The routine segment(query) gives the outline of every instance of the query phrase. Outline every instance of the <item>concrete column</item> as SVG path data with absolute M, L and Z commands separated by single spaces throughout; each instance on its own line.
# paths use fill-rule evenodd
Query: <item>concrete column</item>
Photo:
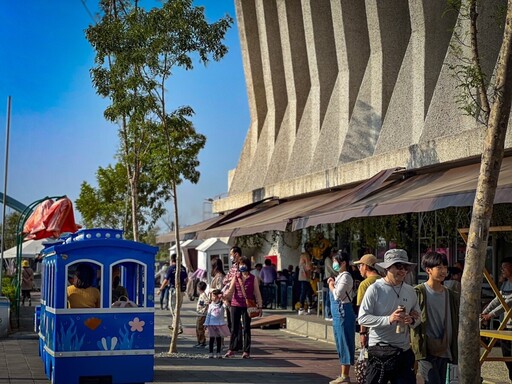
M 274 146 L 284 117 L 287 103 L 286 85 L 284 75 L 283 59 L 278 16 L 276 3 L 262 0 L 255 0 L 256 21 L 259 34 L 259 41 L 265 100 L 266 112 L 259 136 L 255 155 L 249 171 L 250 176 L 246 185 L 249 190 L 259 189 L 264 186 L 266 177 L 274 150 Z
M 384 118 L 386 114 L 408 43 L 411 32 L 408 5 L 407 0 L 365 0 L 370 49 L 370 59 L 362 82 L 340 158 L 341 164 L 365 158 L 366 157 L 373 156 Z
M 310 83 L 308 98 L 300 121 L 294 147 L 285 173 L 286 178 L 294 178 L 308 173 L 311 168 L 314 152 L 319 138 L 321 123 L 325 115 L 332 88 L 337 71 L 334 47 L 328 48 L 333 39 L 331 11 L 329 0 L 301 0 L 302 9 Z M 334 64 L 335 70 L 329 69 L 327 63 Z M 323 83 L 326 87 L 325 91 L 321 89 Z
M 339 0 L 330 0 L 331 7 L 333 40 L 330 44 L 334 49 L 336 64 L 329 67 L 338 69 L 325 117 L 322 123 L 320 137 L 315 152 L 311 170 L 318 171 L 338 166 L 338 161 L 349 126 L 350 116 L 354 106 L 368 61 L 370 51 L 366 18 L 365 3 L 361 1 Z M 331 84 L 321 86 L 321 91 L 328 90 Z M 331 180 L 326 177 L 327 187 L 331 187 Z
M 411 28 L 411 36 L 399 73 L 375 150 L 375 154 L 383 153 L 417 144 L 423 131 L 425 119 L 437 80 L 445 59 L 451 35 L 456 18 L 456 12 L 446 12 L 446 0 L 410 0 L 409 4 Z
M 454 71 L 450 69 L 448 65 L 463 65 L 460 58 L 453 54 L 452 50 L 448 49 L 435 86 L 433 91 L 425 121 L 425 125 L 419 140 L 419 146 L 428 147 L 428 153 L 435 150 L 435 139 L 446 136 L 470 130 L 482 126 L 475 119 L 465 114 L 457 100 L 462 95 L 462 91 L 459 87 L 460 83 L 454 76 Z M 498 55 L 502 37 L 501 21 L 496 17 L 500 14 L 496 11 L 507 4 L 505 0 L 489 0 L 479 4 L 478 30 L 479 34 L 479 45 L 482 68 L 488 79 L 492 76 Z M 459 15 L 456 23 L 461 27 L 456 27 L 455 31 L 447 45 L 452 44 L 460 48 L 466 57 L 470 58 L 469 43 L 469 22 L 465 16 Z M 414 155 L 411 159 L 410 166 L 420 166 L 430 161 L 431 155 L 425 154 L 425 150 L 420 147 Z M 429 53 L 436 41 L 432 41 L 426 48 Z M 459 42 L 460 37 L 466 38 L 467 47 Z
M 249 108 L 251 119 L 251 124 L 241 154 L 240 159 L 235 172 L 230 177 L 231 181 L 229 189 L 230 194 L 250 190 L 250 169 L 254 161 L 259 140 L 263 125 L 267 112 L 267 105 L 263 75 L 263 71 L 259 35 L 256 11 L 255 0 L 235 0 L 236 13 L 239 32 L 242 58 L 248 95 Z
M 283 178 L 295 141 L 298 124 L 303 111 L 309 89 L 309 76 L 307 63 L 301 4 L 295 0 L 279 0 L 276 2 L 278 19 L 283 71 L 280 75 L 284 82 L 287 102 L 282 119 L 282 123 L 278 127 L 278 133 L 268 171 L 266 174 L 265 185 L 277 183 Z M 276 110 L 276 127 L 279 120 Z

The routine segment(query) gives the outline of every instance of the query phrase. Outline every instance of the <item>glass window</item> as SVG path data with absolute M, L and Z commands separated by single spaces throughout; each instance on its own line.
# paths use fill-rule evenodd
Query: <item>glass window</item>
M 91 261 L 79 261 L 67 266 L 66 275 L 68 280 L 68 284 L 66 288 L 66 292 L 67 308 L 101 308 L 102 267 L 101 265 Z
M 146 307 L 147 305 L 148 288 L 147 283 L 147 268 L 145 264 L 134 261 L 122 261 L 122 262 L 112 265 L 110 274 L 111 288 L 110 303 L 112 304 L 118 302 L 114 306 L 123 308 L 122 301 L 130 301 L 140 307 Z

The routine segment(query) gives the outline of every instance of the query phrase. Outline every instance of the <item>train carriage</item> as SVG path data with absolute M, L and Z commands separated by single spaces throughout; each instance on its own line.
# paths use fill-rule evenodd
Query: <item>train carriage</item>
M 141 383 L 153 381 L 154 349 L 154 264 L 157 248 L 123 239 L 121 230 L 103 229 L 84 229 L 69 236 L 43 250 L 43 277 L 38 325 L 39 331 L 39 352 L 44 364 L 46 374 L 52 383 L 63 384 L 106 383 Z M 76 269 L 86 265 L 93 273 L 92 285 L 100 290 L 99 308 L 73 308 L 68 298 L 68 289 Z

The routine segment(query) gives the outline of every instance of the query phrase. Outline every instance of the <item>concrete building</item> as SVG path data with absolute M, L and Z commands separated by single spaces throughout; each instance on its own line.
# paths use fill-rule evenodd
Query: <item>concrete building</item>
M 470 158 L 481 154 L 484 126 L 463 112 L 457 102 L 461 94 L 458 80 L 450 66 L 462 63 L 449 47 L 456 46 L 465 51 L 459 40 L 468 30 L 468 21 L 455 10 L 449 10 L 446 0 L 235 0 L 251 116 L 251 122 L 238 165 L 228 176 L 228 197 L 214 201 L 214 211 L 222 213 L 270 196 L 282 198 L 311 193 L 368 179 L 383 169 L 398 167 L 412 169 Z M 485 1 L 479 15 L 480 44 L 483 70 L 491 75 L 496 64 L 502 31 L 496 18 L 499 5 L 506 5 L 505 1 Z M 510 132 L 505 147 L 512 147 Z
M 244 249 L 259 263 L 267 255 L 278 255 L 278 269 L 296 264 L 304 243 L 312 238 L 303 229 L 323 224 L 339 223 L 355 217 L 416 213 L 416 243 L 408 245 L 414 259 L 426 249 L 450 248 L 459 254 L 452 261 L 464 253 L 460 237 L 452 228 L 451 236 L 438 231 L 437 211 L 449 207 L 470 207 L 473 202 L 485 127 L 478 119 L 465 113 L 460 103 L 463 92 L 460 79 L 465 64 L 461 57 L 470 55 L 468 43 L 469 22 L 461 11 L 449 8 L 447 0 L 235 0 L 250 111 L 251 121 L 237 167 L 228 174 L 228 196 L 213 201 L 213 212 L 224 215 L 193 226 L 198 238 L 222 237 L 231 244 L 241 245 L 240 236 L 257 234 Z M 480 54 L 483 71 L 491 78 L 494 72 L 502 37 L 505 0 L 490 0 L 480 3 L 478 25 Z M 512 156 L 504 159 L 496 203 L 512 203 Z M 512 138 L 509 131 L 506 140 L 506 156 L 512 155 Z M 337 237 L 332 226 L 321 230 L 333 240 Z M 389 239 L 380 239 L 383 251 L 390 246 Z M 459 214 L 462 219 L 469 218 L 467 209 Z

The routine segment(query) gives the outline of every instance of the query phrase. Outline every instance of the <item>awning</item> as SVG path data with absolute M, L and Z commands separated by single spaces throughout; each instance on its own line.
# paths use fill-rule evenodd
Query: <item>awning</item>
M 426 212 L 451 207 L 473 206 L 474 199 L 480 170 L 480 163 L 415 175 L 393 184 L 384 189 L 353 204 L 348 205 L 341 203 L 336 207 L 332 206 L 327 209 L 318 210 L 299 220 L 295 220 L 292 229 L 295 230 L 314 225 L 341 222 L 356 217 L 393 215 L 414 212 Z M 494 203 L 512 203 L 512 156 L 503 160 Z
M 299 218 L 306 214 L 322 208 L 331 206 L 341 202 L 348 204 L 356 202 L 369 195 L 379 190 L 389 183 L 390 176 L 398 169 L 394 168 L 381 171 L 371 178 L 349 189 L 337 190 L 291 200 L 280 199 L 277 205 L 262 207 L 255 207 L 255 212 L 248 211 L 241 215 L 236 215 L 220 224 L 218 222 L 209 229 L 198 234 L 198 238 L 223 237 L 239 236 L 274 230 L 281 231 L 285 231 L 289 223 L 295 218 Z
M 239 219 L 250 216 L 255 213 L 261 210 L 271 206 L 277 202 L 277 199 L 269 198 L 257 202 L 251 203 L 224 214 L 194 224 L 186 227 L 180 228 L 179 232 L 181 240 L 190 239 L 198 239 L 197 234 L 210 228 L 227 223 L 232 222 L 235 218 Z M 156 242 L 159 244 L 174 242 L 175 240 L 175 232 L 170 232 L 156 237 Z M 221 236 L 208 236 L 211 237 L 223 237 Z M 205 239 L 205 237 L 200 237 L 201 239 Z

